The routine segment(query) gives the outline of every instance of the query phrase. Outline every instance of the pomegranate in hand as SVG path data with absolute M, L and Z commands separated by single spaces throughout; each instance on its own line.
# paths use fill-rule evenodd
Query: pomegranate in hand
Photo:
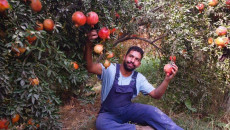
M 167 76 L 170 76 L 172 73 L 173 68 L 171 64 L 167 64 L 164 66 L 164 70 Z

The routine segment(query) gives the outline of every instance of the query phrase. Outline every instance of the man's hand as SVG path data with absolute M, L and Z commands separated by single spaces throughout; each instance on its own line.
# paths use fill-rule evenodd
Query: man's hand
M 170 81 L 176 74 L 178 70 L 178 68 L 174 62 L 172 65 L 173 69 L 172 70 L 172 74 L 170 75 L 166 75 L 165 80 Z
M 91 30 L 87 35 L 89 41 L 93 41 L 94 39 L 98 38 L 98 35 L 96 30 Z

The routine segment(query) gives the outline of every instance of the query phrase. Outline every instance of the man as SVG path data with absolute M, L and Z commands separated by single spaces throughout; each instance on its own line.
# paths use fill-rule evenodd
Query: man
M 131 100 L 133 97 L 137 96 L 140 91 L 144 94 L 147 94 L 156 99 L 160 99 L 165 92 L 170 81 L 176 74 L 178 70 L 178 68 L 174 63 L 173 67 L 173 71 L 171 75 L 165 77 L 164 81 L 155 89 L 146 79 L 143 75 L 135 71 L 133 71 L 141 65 L 141 60 L 143 56 L 143 50 L 136 46 L 132 47 L 128 50 L 126 55 L 124 56 L 122 64 L 111 64 L 106 70 L 101 63 L 93 63 L 92 58 L 92 41 L 98 37 L 96 29 L 88 33 L 88 40 L 86 44 L 86 49 L 85 53 L 87 65 L 86 67 L 89 73 L 93 73 L 98 75 L 102 81 L 102 85 L 101 100 L 102 102 L 100 111 L 98 117 L 96 121 L 96 126 L 97 130 L 135 130 L 136 128 L 135 124 L 131 124 L 127 122 L 137 123 L 144 125 L 148 125 L 158 130 L 182 130 L 182 128 L 176 125 L 169 117 L 154 106 L 136 103 L 132 103 Z

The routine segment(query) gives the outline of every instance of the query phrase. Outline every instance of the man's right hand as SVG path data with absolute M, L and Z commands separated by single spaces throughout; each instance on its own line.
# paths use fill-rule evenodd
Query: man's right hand
M 96 30 L 93 30 L 88 33 L 87 34 L 88 39 L 87 40 L 85 55 L 86 62 L 87 64 L 86 63 L 86 68 L 88 71 L 88 72 L 100 75 L 102 74 L 102 66 L 98 63 L 93 63 L 92 54 L 92 41 L 96 39 L 97 37 L 98 39 L 98 35 Z
M 93 41 L 94 39 L 98 38 L 98 35 L 96 30 L 91 30 L 91 31 L 87 33 L 87 36 L 89 41 Z

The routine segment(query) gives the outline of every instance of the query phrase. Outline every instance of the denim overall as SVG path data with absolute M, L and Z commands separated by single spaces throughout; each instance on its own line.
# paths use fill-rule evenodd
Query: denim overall
M 137 103 L 132 103 L 131 100 L 133 96 L 133 95 L 137 93 L 136 86 L 136 81 L 137 73 L 135 70 L 132 76 L 132 79 L 129 85 L 118 85 L 118 81 L 120 69 L 120 65 L 118 63 L 116 66 L 116 70 L 115 79 L 112 87 L 108 95 L 103 103 L 102 103 L 100 111 L 98 117 L 96 121 L 96 126 L 97 130 L 136 130 L 135 124 L 131 124 L 127 122 L 129 122 L 136 123 L 144 125 L 148 125 L 158 130 L 183 130 L 183 129 L 176 125 L 167 115 L 162 112 L 157 108 L 150 105 L 148 105 Z

